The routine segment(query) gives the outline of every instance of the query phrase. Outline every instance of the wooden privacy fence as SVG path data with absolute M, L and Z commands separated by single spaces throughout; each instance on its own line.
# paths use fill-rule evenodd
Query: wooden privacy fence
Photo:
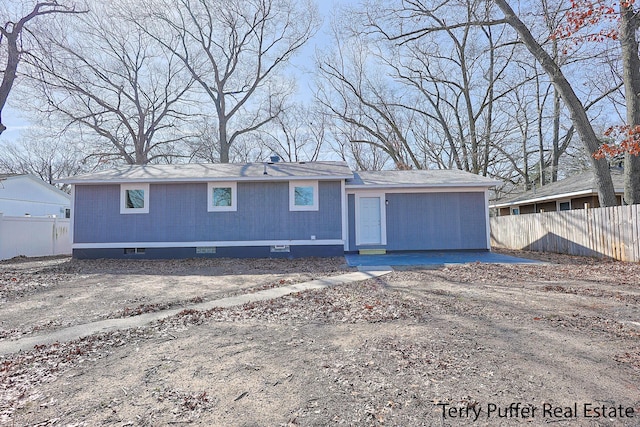
M 492 246 L 504 248 L 561 253 L 574 255 L 611 258 L 623 261 L 640 262 L 640 205 L 631 205 L 533 214 L 492 217 L 490 221 Z

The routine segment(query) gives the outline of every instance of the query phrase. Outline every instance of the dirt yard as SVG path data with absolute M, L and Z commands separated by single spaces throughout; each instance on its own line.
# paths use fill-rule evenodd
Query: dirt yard
M 534 265 L 468 265 L 435 269 L 404 269 L 376 279 L 320 290 L 293 294 L 275 300 L 204 312 L 186 309 L 177 315 L 141 328 L 101 334 L 0 357 L 0 425 L 131 426 L 145 425 L 264 426 L 388 425 L 395 426 L 492 426 L 507 425 L 640 426 L 640 265 L 552 255 L 523 254 L 553 263 Z M 0 261 L 0 348 L 3 342 L 96 320 L 129 316 L 307 280 L 349 272 L 342 258 L 294 260 L 82 261 L 59 258 Z

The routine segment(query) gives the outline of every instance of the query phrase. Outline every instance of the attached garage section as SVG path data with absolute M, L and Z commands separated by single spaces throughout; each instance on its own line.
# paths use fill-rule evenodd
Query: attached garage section
M 346 252 L 366 251 L 372 253 L 380 251 L 490 250 L 488 198 L 489 189 L 497 184 L 489 178 L 458 170 L 409 170 L 405 171 L 364 171 L 354 172 L 354 177 L 346 182 L 347 203 L 346 224 L 347 231 L 345 247 Z
M 485 210 L 485 193 L 475 192 L 463 193 L 439 193 L 387 194 L 387 250 L 421 250 L 488 249 L 487 240 L 487 228 Z
M 413 192 L 409 193 L 395 192 L 374 193 L 362 192 L 348 195 L 349 251 L 357 251 L 361 249 L 384 249 L 390 251 L 441 250 L 468 250 L 489 249 L 485 191 L 447 192 Z M 379 242 L 371 242 L 371 236 L 377 236 L 371 229 L 375 220 L 380 217 L 380 230 L 381 238 Z M 376 197 L 382 210 L 379 215 L 370 215 L 371 206 L 377 206 Z

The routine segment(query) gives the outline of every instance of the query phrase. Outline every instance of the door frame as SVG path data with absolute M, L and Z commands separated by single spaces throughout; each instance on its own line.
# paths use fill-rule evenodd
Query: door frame
M 386 206 L 385 193 L 377 192 L 357 192 L 355 195 L 355 209 L 354 213 L 355 217 L 355 245 L 358 246 L 364 245 L 365 246 L 383 246 L 387 245 L 386 216 Z M 380 202 L 380 243 L 361 243 L 360 207 L 360 198 L 379 198 Z

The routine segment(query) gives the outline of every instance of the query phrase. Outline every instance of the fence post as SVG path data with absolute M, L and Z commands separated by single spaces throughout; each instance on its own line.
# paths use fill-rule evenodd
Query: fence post
M 52 249 L 51 253 L 56 256 L 57 236 L 58 232 L 57 227 L 57 215 L 53 215 L 53 221 L 52 240 L 51 238 L 52 245 Z

